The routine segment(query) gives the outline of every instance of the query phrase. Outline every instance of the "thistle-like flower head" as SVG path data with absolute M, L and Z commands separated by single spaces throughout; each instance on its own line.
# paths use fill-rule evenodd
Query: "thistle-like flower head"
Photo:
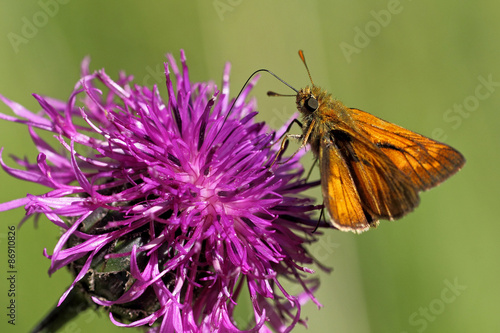
M 0 95 L 17 116 L 0 115 L 3 119 L 27 125 L 32 139 L 39 151 L 36 163 L 14 158 L 23 170 L 11 168 L 0 158 L 3 169 L 14 177 L 48 186 L 51 190 L 41 195 L 32 195 L 0 205 L 0 211 L 24 205 L 28 216 L 42 214 L 64 231 L 52 253 L 49 274 L 67 265 L 76 277 L 61 299 L 60 304 L 74 290 L 83 290 L 97 304 L 108 308 L 112 322 L 121 326 L 158 325 L 151 330 L 159 332 L 204 331 L 237 332 L 244 328 L 236 326 L 234 312 L 244 288 L 248 289 L 253 310 L 250 330 L 262 332 L 269 330 L 286 331 L 300 321 L 300 304 L 309 298 L 316 302 L 312 293 L 319 283 L 304 276 L 312 271 L 304 266 L 313 263 L 304 246 L 316 239 L 311 235 L 310 212 L 318 207 L 300 193 L 313 185 L 301 179 L 303 170 L 298 162 L 299 154 L 290 159 L 282 158 L 275 143 L 286 127 L 274 134 L 265 124 L 255 122 L 255 101 L 244 102 L 256 80 L 251 81 L 237 100 L 229 101 L 229 65 L 225 67 L 221 92 L 213 83 L 191 83 L 184 55 L 181 51 L 181 70 L 170 55 L 165 67 L 168 98 L 164 101 L 157 87 L 150 88 L 130 84 L 132 78 L 123 74 L 114 82 L 103 70 L 90 74 L 87 59 L 82 63 L 82 77 L 66 102 L 34 94 L 43 110 L 35 114 Z M 285 278 L 297 282 L 302 290 L 294 295 L 286 291 L 281 282 Z M 39 136 L 34 128 L 53 132 L 59 146 L 55 147 Z

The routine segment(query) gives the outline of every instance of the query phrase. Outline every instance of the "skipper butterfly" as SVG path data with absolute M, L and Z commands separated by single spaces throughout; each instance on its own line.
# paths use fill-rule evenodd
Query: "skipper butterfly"
M 296 105 L 302 116 L 302 122 L 295 120 L 302 128 L 304 134 L 298 135 L 287 134 L 284 138 L 281 147 L 283 149 L 287 140 L 292 137 L 301 140 L 301 148 L 309 144 L 314 155 L 319 162 L 322 192 L 324 204 L 330 216 L 332 226 L 343 231 L 362 232 L 378 225 L 379 219 L 390 220 L 401 218 L 419 205 L 419 192 L 436 186 L 461 169 L 465 162 L 463 155 L 452 147 L 390 123 L 358 109 L 347 107 L 313 82 L 301 49 L 299 55 L 307 71 L 312 84 L 298 91 L 292 87 L 296 92 Z M 267 92 L 271 96 L 280 95 L 273 92 Z

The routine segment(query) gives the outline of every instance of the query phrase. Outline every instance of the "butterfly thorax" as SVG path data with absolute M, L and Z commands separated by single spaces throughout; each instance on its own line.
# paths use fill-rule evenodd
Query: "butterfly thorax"
M 356 126 L 350 116 L 349 109 L 343 103 L 338 100 L 333 98 L 330 93 L 316 86 L 311 87 L 307 86 L 299 91 L 296 97 L 296 101 L 297 107 L 302 116 L 303 126 L 303 133 L 308 142 L 311 146 L 313 153 L 317 156 L 319 151 L 320 139 L 324 137 L 326 133 L 328 133 L 336 129 L 339 123 L 346 124 L 353 129 Z

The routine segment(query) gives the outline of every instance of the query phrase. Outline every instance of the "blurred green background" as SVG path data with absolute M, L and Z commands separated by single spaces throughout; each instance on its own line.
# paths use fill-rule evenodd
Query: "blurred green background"
M 220 82 L 224 63 L 230 60 L 233 97 L 252 71 L 261 68 L 268 68 L 297 88 L 308 85 L 308 77 L 296 53 L 299 48 L 304 49 L 314 81 L 345 103 L 425 135 L 440 139 L 461 151 L 468 158 L 465 168 L 441 186 L 423 195 L 420 208 L 399 222 L 382 222 L 378 229 L 359 235 L 328 230 L 311 252 L 334 271 L 330 274 L 319 273 L 322 283 L 317 295 L 324 307 L 318 310 L 312 303 L 303 308 L 310 332 L 500 332 L 499 307 L 499 225 L 496 211 L 499 197 L 500 103 L 500 4 L 496 0 L 476 2 L 391 0 L 363 1 L 244 1 L 240 0 L 194 1 L 1 1 L 0 5 L 0 93 L 32 110 L 39 110 L 31 92 L 66 99 L 79 77 L 79 67 L 83 56 L 91 55 L 91 69 L 104 68 L 113 78 L 122 69 L 134 75 L 138 84 L 164 84 L 157 72 L 169 51 L 177 57 L 181 48 L 186 50 L 192 81 L 211 79 Z M 42 256 L 43 247 L 51 253 L 59 234 L 58 229 L 43 218 L 36 229 L 31 220 L 17 231 L 17 320 L 15 328 L 6 324 L 6 226 L 17 224 L 24 215 L 23 209 L 0 213 L 1 268 L 0 301 L 2 312 L 0 331 L 26 332 L 53 306 L 72 280 L 64 269 L 48 278 L 49 261 Z M 295 112 L 294 98 L 267 98 L 267 89 L 289 94 L 289 89 L 270 76 L 262 76 L 253 94 L 258 100 L 260 118 L 277 128 Z M 29 156 L 32 161 L 36 155 L 24 126 L 0 121 L 0 146 L 5 147 L 4 157 L 9 165 L 14 166 L 8 155 Z M 110 324 L 107 316 L 86 312 L 62 332 L 112 332 L 124 330 Z M 0 202 L 22 197 L 29 193 L 42 193 L 42 188 L 10 178 L 2 171 L 0 175 Z M 304 164 L 311 165 L 311 153 L 304 156 Z M 3 103 L 0 112 L 12 114 Z M 297 327 L 294 332 L 305 332 L 305 327 Z M 321 198 L 319 188 L 311 194 Z

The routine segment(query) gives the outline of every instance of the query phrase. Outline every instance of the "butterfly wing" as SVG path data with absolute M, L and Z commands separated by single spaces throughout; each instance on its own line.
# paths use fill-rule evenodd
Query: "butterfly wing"
M 364 210 L 358 192 L 346 161 L 335 144 L 329 137 L 326 136 L 321 139 L 319 151 L 320 168 L 322 191 L 325 206 L 329 212 L 333 226 L 342 231 L 350 231 L 361 232 L 369 229 L 370 225 L 377 222 L 373 217 Z
M 375 219 L 396 219 L 413 210 L 419 204 L 418 189 L 406 175 L 384 154 L 382 150 L 350 126 L 340 123 L 328 135 L 345 162 L 360 199 L 363 209 Z
M 456 150 L 449 146 L 398 126 L 383 120 L 370 114 L 357 109 L 350 109 L 352 118 L 364 136 L 383 151 L 386 156 L 393 162 L 395 166 L 411 179 L 412 183 L 420 190 L 426 190 L 437 185 L 458 171 L 465 164 L 465 158 Z
M 412 211 L 419 203 L 418 192 L 436 186 L 461 168 L 465 162 L 464 156 L 451 147 L 395 125 L 357 109 L 350 109 L 353 123 L 336 122 L 334 127 L 324 137 L 320 146 L 321 176 L 323 196 L 334 226 L 342 230 L 363 231 L 379 219 L 397 219 Z

